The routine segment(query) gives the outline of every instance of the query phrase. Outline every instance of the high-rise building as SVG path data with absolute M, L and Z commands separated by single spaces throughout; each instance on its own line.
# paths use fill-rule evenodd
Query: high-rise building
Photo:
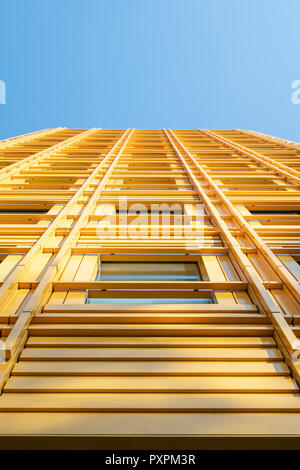
M 97 448 L 112 449 L 179 448 L 270 448 L 299 447 L 300 437 L 300 289 L 300 144 L 251 131 L 237 130 L 192 130 L 76 129 L 56 128 L 29 134 L 0 142 L 0 299 L 1 345 L 0 448 Z

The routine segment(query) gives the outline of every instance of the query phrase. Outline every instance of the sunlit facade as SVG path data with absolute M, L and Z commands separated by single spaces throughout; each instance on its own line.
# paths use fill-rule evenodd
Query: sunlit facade
M 78 129 L 56 128 L 33 133 L 0 142 L 0 259 L 1 345 L 0 448 L 190 449 L 299 447 L 300 439 L 300 285 L 300 144 L 251 131 L 235 130 L 190 130 Z

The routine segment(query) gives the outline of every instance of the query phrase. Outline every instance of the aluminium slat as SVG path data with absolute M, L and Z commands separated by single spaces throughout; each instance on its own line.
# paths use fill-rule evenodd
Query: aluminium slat
M 219 361 L 221 362 L 187 361 L 183 362 L 143 361 L 118 362 L 102 361 L 39 361 L 21 361 L 16 364 L 12 372 L 12 376 L 118 376 L 206 376 L 290 376 L 290 372 L 286 364 L 282 362 L 270 363 L 272 362 L 236 362 L 238 361 L 231 362 Z
M 292 393 L 298 392 L 298 388 L 294 380 L 286 377 L 193 377 L 151 377 L 147 376 L 143 377 L 82 377 L 68 376 L 60 377 L 42 376 L 22 377 L 12 376 L 6 384 L 4 388 L 4 392 L 55 392 L 106 392 L 117 393 L 122 391 L 126 393 L 143 393 L 147 392 L 160 393 L 170 392 L 174 393 L 183 392 L 187 393 L 191 392 L 220 393 L 228 392 L 245 393 L 247 392 Z
M 198 361 L 224 361 L 228 360 L 237 361 L 258 361 L 277 362 L 282 360 L 282 354 L 278 349 L 274 348 L 195 348 L 129 348 L 58 348 L 28 348 L 23 350 L 20 356 L 20 361 L 67 360 L 109 360 L 113 361 L 140 360 L 158 360 L 181 361 L 191 360 Z

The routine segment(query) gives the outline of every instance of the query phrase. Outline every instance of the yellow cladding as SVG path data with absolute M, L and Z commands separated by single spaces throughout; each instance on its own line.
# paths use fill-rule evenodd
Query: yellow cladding
M 67 441 L 70 448 L 110 448 L 118 449 L 137 448 L 155 448 L 159 437 L 162 448 L 243 448 L 245 435 L 253 448 L 298 448 L 300 444 L 300 286 L 300 148 L 298 144 L 251 131 L 237 130 L 194 130 L 76 129 L 58 128 L 41 131 L 0 142 L 0 325 L 1 329 L 0 368 L 0 447 L 20 448 L 25 442 L 33 448 L 43 448 L 45 442 L 58 449 Z

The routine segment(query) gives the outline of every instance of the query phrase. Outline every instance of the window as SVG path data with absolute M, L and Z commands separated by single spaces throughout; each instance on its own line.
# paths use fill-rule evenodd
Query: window
M 39 215 L 43 215 L 48 213 L 49 209 L 32 209 L 30 208 L 22 210 L 22 209 L 0 209 L 0 224 L 37 224 L 41 220 L 46 220 L 46 217 L 39 217 Z
M 101 281 L 202 281 L 197 262 L 159 262 L 141 261 L 133 262 L 129 261 L 119 262 L 101 261 L 96 280 Z M 119 291 L 115 298 L 111 294 L 107 296 L 102 294 L 98 296 L 89 291 L 86 300 L 86 304 L 134 304 L 138 305 L 171 304 L 210 304 L 214 302 L 211 293 L 207 291 L 199 292 L 194 292 L 193 289 L 188 287 L 190 293 L 189 297 L 180 296 L 180 292 L 164 288 L 162 284 L 159 287 L 159 293 L 152 288 L 148 291 L 138 296 L 133 283 L 131 288 L 126 287 L 127 292 L 126 296 L 120 292 L 120 285 L 117 290 Z M 131 293 L 128 297 L 128 288 Z
M 300 255 L 293 255 L 292 257 L 299 267 L 297 270 L 298 276 L 300 281 Z
M 266 215 L 270 214 L 275 215 L 300 215 L 300 211 L 290 210 L 292 211 L 287 210 L 283 211 L 277 210 L 253 210 L 249 209 L 252 215 Z
M 197 263 L 193 262 L 150 262 L 101 262 L 96 280 L 158 280 L 191 281 L 199 281 L 201 278 Z
M 0 214 L 25 214 L 29 213 L 36 214 L 43 214 L 48 212 L 50 210 L 48 209 L 32 209 L 28 208 L 28 209 L 21 210 L 21 209 L 12 210 L 8 209 L 0 209 Z
M 294 254 L 292 255 L 279 255 L 278 257 L 279 259 L 297 280 L 300 281 L 300 255 Z
M 213 304 L 212 298 L 87 298 L 86 303 L 89 304 Z

